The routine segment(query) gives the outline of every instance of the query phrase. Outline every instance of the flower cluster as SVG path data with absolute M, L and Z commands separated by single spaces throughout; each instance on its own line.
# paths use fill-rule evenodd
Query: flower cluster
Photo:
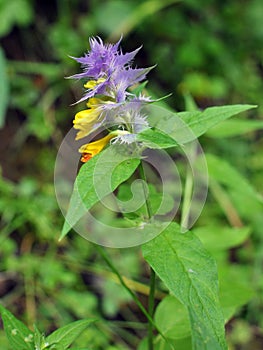
M 90 50 L 82 57 L 79 58 L 71 57 L 81 64 L 83 72 L 69 77 L 84 80 L 85 95 L 78 102 L 86 101 L 87 109 L 81 111 L 76 114 L 73 122 L 74 128 L 78 130 L 76 140 L 84 138 L 104 125 L 108 130 L 109 126 L 118 127 L 113 131 L 101 139 L 84 145 L 79 150 L 82 155 L 81 161 L 85 162 L 98 153 L 105 147 L 110 140 L 115 139 L 120 142 L 131 143 L 136 140 L 136 134 L 148 127 L 146 117 L 141 114 L 141 109 L 144 103 L 150 102 L 149 98 L 142 95 L 137 96 L 128 91 L 129 88 L 145 79 L 146 75 L 153 67 L 147 68 L 131 68 L 132 60 L 140 49 L 139 48 L 132 52 L 123 54 L 119 47 L 121 39 L 115 44 L 104 44 L 100 37 L 90 39 Z

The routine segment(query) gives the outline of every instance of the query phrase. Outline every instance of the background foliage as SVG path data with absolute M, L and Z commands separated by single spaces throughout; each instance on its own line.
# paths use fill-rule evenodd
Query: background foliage
M 67 55 L 80 56 L 88 47 L 88 36 L 99 35 L 105 39 L 115 41 L 123 34 L 123 51 L 131 50 L 143 44 L 136 62 L 139 66 L 159 65 L 150 73 L 149 95 L 160 97 L 169 93 L 174 93 L 166 102 L 177 111 L 184 110 L 190 93 L 201 110 L 207 106 L 240 103 L 258 104 L 258 109 L 224 122 L 200 138 L 207 157 L 210 177 L 210 190 L 206 205 L 194 231 L 217 260 L 221 285 L 224 314 L 229 321 L 227 327 L 228 342 L 231 349 L 261 349 L 263 341 L 263 282 L 262 277 L 263 245 L 262 234 L 263 220 L 261 204 L 263 151 L 262 137 L 263 47 L 263 3 L 259 0 L 237 2 L 229 0 L 223 3 L 217 0 L 154 1 L 84 1 L 78 0 L 39 2 L 32 0 L 0 0 L 0 34 L 1 38 L 0 67 L 1 77 L 0 84 L 1 160 L 2 168 L 0 205 L 2 216 L 0 242 L 0 301 L 30 327 L 37 322 L 39 328 L 47 333 L 76 319 L 95 317 L 103 320 L 88 328 L 77 341 L 75 345 L 92 344 L 93 349 L 114 349 L 133 348 L 145 334 L 142 316 L 130 298 L 107 269 L 90 243 L 73 233 L 59 243 L 58 239 L 64 221 L 57 205 L 53 185 L 53 171 L 57 150 L 65 134 L 71 127 L 73 117 L 79 106 L 69 107 L 82 93 L 80 85 L 63 78 L 80 69 Z M 107 251 L 115 263 L 144 301 L 148 292 L 147 280 L 148 271 L 143 262 L 139 247 L 125 250 L 114 249 Z M 169 332 L 170 322 L 178 322 L 172 319 L 161 320 L 161 308 L 172 307 L 176 301 L 164 298 L 166 291 L 160 283 L 157 300 L 161 301 L 157 308 L 156 321 L 162 330 Z M 7 338 L 1 330 L 0 343 L 8 350 Z

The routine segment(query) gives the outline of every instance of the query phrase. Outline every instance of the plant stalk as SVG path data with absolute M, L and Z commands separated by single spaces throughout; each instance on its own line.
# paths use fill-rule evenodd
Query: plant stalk
M 155 284 L 156 276 L 155 272 L 151 267 L 150 269 L 150 289 L 148 303 L 148 312 L 151 318 L 153 319 L 154 311 L 155 291 L 155 287 L 156 283 Z M 142 179 L 145 182 L 143 183 L 145 202 L 146 210 L 149 221 L 153 215 L 151 206 L 149 201 L 147 197 L 147 193 L 146 186 L 147 180 L 143 165 L 141 160 L 139 167 L 140 175 Z M 148 350 L 152 350 L 154 349 L 153 338 L 153 332 L 154 328 L 152 323 L 150 321 L 148 324 Z

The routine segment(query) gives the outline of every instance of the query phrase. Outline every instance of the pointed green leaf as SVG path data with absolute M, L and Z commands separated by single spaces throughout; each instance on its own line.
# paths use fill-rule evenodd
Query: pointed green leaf
M 137 140 L 143 142 L 145 146 L 150 148 L 157 149 L 163 149 L 178 146 L 177 142 L 172 138 L 168 135 L 153 128 L 154 129 L 148 129 L 142 132 L 137 135 Z
M 146 86 L 148 82 L 147 80 L 145 81 L 142 83 L 141 83 L 137 86 L 135 88 L 131 89 L 131 91 L 134 95 L 138 96 L 142 93 Z
M 88 326 L 96 321 L 95 319 L 88 319 L 84 320 L 81 320 L 73 322 L 65 326 L 58 329 L 51 334 L 46 338 L 46 342 L 50 345 L 54 345 L 57 344 L 62 348 L 65 350 L 69 347 L 72 343 Z
M 13 350 L 32 350 L 34 349 L 34 345 L 33 341 L 34 337 L 33 332 L 31 331 L 20 321 L 10 312 L 2 306 L 0 304 L 0 311 L 2 318 L 4 326 L 4 329 L 7 337 Z
M 205 133 L 209 129 L 220 122 L 229 118 L 237 114 L 256 107 L 257 106 L 251 105 L 231 105 L 227 106 L 222 106 L 210 107 L 201 112 L 200 111 L 192 112 L 184 112 L 178 113 L 179 117 L 189 126 L 197 137 L 198 137 Z
M 0 92 L 1 90 L 0 97 L 0 128 L 4 125 L 5 115 L 8 103 L 9 87 L 9 80 L 8 82 L 6 63 L 3 51 L 0 47 L 0 77 L 1 75 L 0 84 Z
M 60 239 L 62 239 L 69 231 L 83 216 L 88 210 L 102 198 L 116 189 L 119 185 L 130 177 L 139 165 L 140 160 L 136 158 L 118 152 L 118 147 L 114 147 L 114 144 L 96 156 L 94 157 L 82 166 L 75 182 L 73 191 L 65 221 Z
M 149 242 L 143 245 L 143 254 L 146 260 L 159 276 L 174 296 L 184 305 L 188 308 L 191 325 L 193 346 L 194 350 L 223 350 L 227 349 L 225 338 L 224 325 L 224 321 L 218 298 L 218 282 L 216 264 L 214 260 L 211 256 L 203 247 L 198 238 L 189 231 L 185 233 L 181 233 L 180 228 L 177 224 L 171 223 L 161 234 Z
M 223 121 L 237 114 L 257 107 L 253 105 L 236 105 L 224 106 L 210 107 L 202 111 L 194 111 L 174 113 L 167 109 L 153 105 L 146 109 L 151 125 L 155 127 L 162 132 L 167 133 L 170 137 L 175 139 L 180 145 L 191 141 L 206 133 L 210 128 Z

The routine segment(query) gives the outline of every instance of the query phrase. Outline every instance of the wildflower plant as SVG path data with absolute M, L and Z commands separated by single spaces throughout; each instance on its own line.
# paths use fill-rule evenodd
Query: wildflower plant
M 200 112 L 193 103 L 187 103 L 187 111 L 178 113 L 163 107 L 145 93 L 145 79 L 152 68 L 137 68 L 133 61 L 140 48 L 128 53 L 123 53 L 120 47 L 121 38 L 116 44 L 106 44 L 99 38 L 90 38 L 90 50 L 81 58 L 72 58 L 81 64 L 82 72 L 69 77 L 82 81 L 85 91 L 77 103 L 85 103 L 86 107 L 77 113 L 73 121 L 73 128 L 64 139 L 59 150 L 55 170 L 55 185 L 58 201 L 65 220 L 60 239 L 64 238 L 72 228 L 86 239 L 95 243 L 94 247 L 129 294 L 147 320 L 147 331 L 139 346 L 140 350 L 166 349 L 227 350 L 224 325 L 239 305 L 235 305 L 232 310 L 222 308 L 223 300 L 219 298 L 219 291 L 216 261 L 201 242 L 195 232 L 189 230 L 198 218 L 205 203 L 208 182 L 206 158 L 197 139 L 209 129 L 234 115 L 256 107 L 249 105 L 210 107 Z M 45 338 L 24 328 L 9 312 L 2 307 L 1 312 L 7 334 L 14 349 L 22 349 L 22 343 L 27 339 L 25 350 L 67 348 L 80 331 L 95 320 L 84 320 L 73 332 L 74 324 Z M 125 248 L 141 245 L 142 253 L 150 268 L 147 308 L 111 260 L 106 247 Z M 155 309 L 156 275 L 165 287 L 165 297 Z M 113 212 L 109 219 L 95 217 L 93 208 Z M 68 196 L 65 200 L 65 184 L 67 179 L 74 179 L 73 193 L 70 187 Z M 69 340 L 65 335 L 69 329 L 73 333 Z M 179 174 L 182 164 L 184 168 L 181 181 Z M 14 328 L 20 330 L 15 334 L 11 333 Z

